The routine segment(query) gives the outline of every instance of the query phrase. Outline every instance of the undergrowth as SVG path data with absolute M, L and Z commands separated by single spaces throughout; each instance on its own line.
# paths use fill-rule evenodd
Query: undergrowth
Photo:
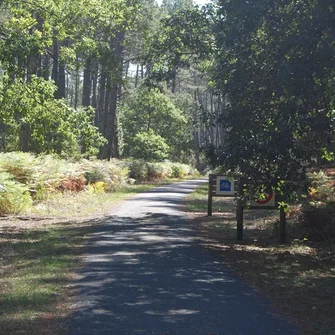
M 99 194 L 114 192 L 133 184 L 165 180 L 171 178 L 183 178 L 198 175 L 196 169 L 184 164 L 168 162 L 151 163 L 140 160 L 129 160 L 125 161 L 114 159 L 108 161 L 83 159 L 78 161 L 64 160 L 51 155 L 35 156 L 29 153 L 17 152 L 0 153 L 0 215 L 19 213 L 37 203 L 49 200 L 55 197 L 69 192 L 76 193 L 83 192 Z

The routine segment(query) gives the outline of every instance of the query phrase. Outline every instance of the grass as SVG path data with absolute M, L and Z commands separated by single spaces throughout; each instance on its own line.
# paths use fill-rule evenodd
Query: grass
M 156 186 L 166 183 L 133 185 L 113 193 L 103 194 L 80 193 L 74 194 L 68 193 L 37 204 L 32 211 L 24 215 L 0 218 L 0 334 L 10 335 L 19 334 L 39 335 L 44 334 L 58 334 L 62 332 L 62 322 L 66 314 L 68 306 L 64 303 L 67 295 L 66 286 L 74 276 L 73 270 L 83 251 L 85 240 L 100 222 L 120 201 L 137 193 L 146 191 Z
M 137 193 L 144 192 L 159 184 L 141 184 L 139 185 L 134 185 L 119 189 L 111 193 L 107 193 L 97 194 L 85 192 L 74 193 L 72 192 L 56 195 L 45 201 L 36 204 L 30 213 L 25 213 L 35 216 L 64 217 L 87 217 L 87 216 L 100 214 L 104 215 L 110 210 L 111 206 L 115 206 L 120 201 Z
M 7 334 L 48 334 L 48 328 L 57 326 L 48 322 L 50 315 L 57 315 L 60 319 L 64 312 L 62 308 L 56 309 L 65 296 L 64 286 L 68 283 L 72 275 L 71 269 L 74 264 L 75 258 L 80 254 L 83 239 L 94 227 L 90 224 L 68 223 L 68 225 L 55 225 L 45 228 L 38 227 L 29 230 L 5 229 L 2 226 L 0 238 L 1 269 L 0 276 L 0 320 L 1 328 L 0 333 Z
M 244 217 L 245 229 L 243 242 L 235 242 L 235 230 L 236 226 L 234 201 L 228 198 L 213 198 L 213 217 L 207 217 L 207 186 L 202 186 L 187 198 L 186 203 L 190 216 L 203 237 L 204 246 L 221 255 L 225 263 L 232 268 L 247 282 L 265 296 L 294 322 L 298 323 L 302 334 L 325 335 L 335 334 L 335 316 L 334 312 L 335 300 L 335 278 L 334 245 L 323 242 L 318 243 L 303 240 L 297 226 L 295 217 L 289 218 L 288 223 L 288 243 L 282 246 L 278 242 L 278 231 L 277 227 L 278 215 L 277 211 L 265 210 L 246 210 Z

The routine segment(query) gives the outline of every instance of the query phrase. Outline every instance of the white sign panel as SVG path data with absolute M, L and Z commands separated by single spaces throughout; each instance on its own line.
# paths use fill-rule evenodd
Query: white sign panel
M 230 179 L 224 176 L 217 176 L 216 185 L 216 194 L 221 195 L 235 195 L 234 184 L 234 180 L 232 179 Z
M 275 207 L 275 193 L 264 193 L 264 198 L 258 199 L 254 201 L 250 201 L 250 206 L 253 207 Z

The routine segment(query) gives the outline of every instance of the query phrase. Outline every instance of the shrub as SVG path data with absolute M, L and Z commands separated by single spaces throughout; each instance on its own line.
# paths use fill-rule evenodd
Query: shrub
M 85 190 L 86 180 L 83 176 L 72 176 L 70 175 L 69 177 L 62 181 L 62 182 L 59 188 L 58 189 L 62 191 L 66 191 L 79 192 Z
M 322 208 L 310 207 L 302 207 L 299 217 L 299 221 L 302 226 L 304 231 L 307 238 L 313 240 L 330 240 L 335 238 L 335 207 L 326 207 Z
M 25 184 L 29 184 L 33 177 L 34 173 L 34 169 L 36 165 L 36 158 L 32 155 L 28 153 L 18 152 L 11 152 L 9 153 L 0 153 L 0 168 L 9 173 L 19 182 Z
M 88 184 L 94 184 L 100 181 L 105 183 L 105 187 L 106 191 L 110 191 L 114 189 L 127 183 L 129 172 L 127 165 L 118 160 L 106 161 L 93 161 L 83 160 L 81 163 L 81 170 L 85 177 Z
M 67 190 L 83 190 L 86 181 L 83 182 L 83 175 L 81 171 L 78 167 L 78 164 L 70 162 L 66 160 L 55 157 L 51 155 L 38 156 L 34 172 L 33 179 L 29 187 L 34 199 L 39 200 L 48 199 L 51 195 Z
M 310 185 L 306 199 L 301 209 L 301 212 L 299 216 L 299 221 L 305 231 L 308 238 L 311 239 L 331 239 L 335 238 L 335 181 L 332 173 L 335 169 L 329 169 L 329 171 L 315 171 L 307 174 L 308 184 Z
M 168 165 L 163 163 L 147 163 L 148 169 L 148 180 L 162 180 L 167 178 L 171 176 L 171 169 L 170 171 L 167 169 Z
M 159 135 L 156 135 L 151 129 L 147 132 L 141 132 L 136 134 L 134 141 L 134 146 L 130 150 L 131 157 L 143 159 L 149 161 L 160 161 L 167 158 L 169 154 L 169 147 L 164 138 Z
M 139 182 L 143 181 L 154 180 L 160 180 L 170 178 L 182 178 L 188 176 L 198 176 L 199 172 L 194 168 L 188 165 L 179 163 L 173 163 L 168 161 L 164 162 L 156 163 L 149 163 L 142 160 L 135 160 L 127 162 L 130 170 L 130 177 L 133 178 Z
M 132 178 L 136 180 L 138 182 L 140 182 L 148 179 L 148 167 L 147 163 L 143 160 L 133 160 L 128 162 L 129 174 L 130 178 Z
M 32 205 L 32 200 L 28 191 L 28 187 L 25 185 L 15 180 L 14 176 L 6 172 L 0 171 L 0 215 L 9 214 L 13 213 L 14 214 L 18 213 Z

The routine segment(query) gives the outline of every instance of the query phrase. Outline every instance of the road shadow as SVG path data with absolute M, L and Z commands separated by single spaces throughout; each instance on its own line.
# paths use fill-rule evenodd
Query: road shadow
M 256 292 L 241 283 L 213 252 L 201 247 L 201 238 L 186 220 L 174 215 L 148 213 L 139 219 L 111 216 L 91 235 L 86 255 L 76 281 L 71 286 L 70 292 L 74 300 L 71 313 L 68 319 L 68 334 L 111 334 L 115 335 L 152 334 L 207 334 L 295 334 L 292 329 L 263 298 L 259 297 Z

